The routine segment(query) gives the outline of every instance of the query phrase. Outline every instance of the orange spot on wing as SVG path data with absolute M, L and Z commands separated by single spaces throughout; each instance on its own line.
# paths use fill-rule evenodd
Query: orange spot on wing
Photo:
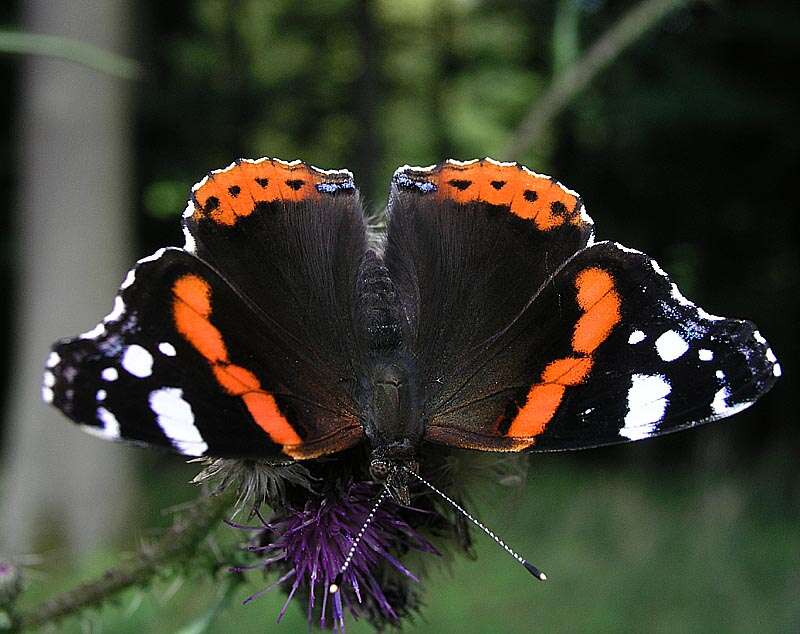
M 188 274 L 177 279 L 172 286 L 173 298 L 172 311 L 177 330 L 210 364 L 217 382 L 229 395 L 241 397 L 256 424 L 264 430 L 273 442 L 282 445 L 299 445 L 303 441 L 281 413 L 273 396 L 263 390 L 257 376 L 248 369 L 230 362 L 228 351 L 221 333 L 211 322 L 212 306 L 210 284 L 199 276 Z
M 593 267 L 582 270 L 576 277 L 575 284 L 577 292 L 577 301 L 579 305 L 584 311 L 588 310 L 597 302 L 614 288 L 614 284 L 613 279 L 609 273 L 599 268 Z
M 620 298 L 614 287 L 613 279 L 609 273 L 601 269 L 595 268 L 590 268 L 581 272 L 576 279 L 576 286 L 578 293 L 578 302 L 585 312 L 579 319 L 575 326 L 572 341 L 573 350 L 586 354 L 591 354 L 602 342 L 606 340 L 613 328 L 621 319 L 620 309 L 621 303 Z
M 463 165 L 447 162 L 425 178 L 436 185 L 439 197 L 464 204 L 479 201 L 494 205 L 508 206 L 511 212 L 520 217 L 533 221 L 539 230 L 546 231 L 567 223 L 579 225 L 583 222 L 580 215 L 581 203 L 575 195 L 551 178 L 533 173 L 516 164 L 500 165 L 485 159 Z
M 185 275 L 177 280 L 173 286 L 173 294 L 194 311 L 206 318 L 211 313 L 210 290 L 210 285 L 204 280 L 198 276 L 192 275 Z
M 593 353 L 608 337 L 621 318 L 620 312 L 621 300 L 615 288 L 613 275 L 602 269 L 593 267 L 582 270 L 575 278 L 577 302 L 583 313 L 576 322 L 571 343 L 572 349 L 577 355 L 554 360 L 545 367 L 538 382 L 531 387 L 525 402 L 512 421 L 507 433 L 509 437 L 530 439 L 529 447 L 534 441 L 535 437 L 542 433 L 555 414 L 563 398 L 566 388 L 584 383 L 593 366 Z

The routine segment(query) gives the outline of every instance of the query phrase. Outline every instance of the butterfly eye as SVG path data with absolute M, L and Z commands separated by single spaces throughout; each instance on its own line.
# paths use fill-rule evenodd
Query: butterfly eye
M 389 474 L 391 469 L 389 463 L 384 460 L 377 459 L 370 462 L 370 473 L 373 478 L 378 481 L 385 481 Z

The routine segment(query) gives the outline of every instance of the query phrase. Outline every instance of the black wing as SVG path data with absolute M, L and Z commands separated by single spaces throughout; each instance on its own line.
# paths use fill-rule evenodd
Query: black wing
M 514 210 L 520 196 L 490 199 L 485 193 L 499 178 L 496 163 L 475 162 L 471 178 L 456 179 L 448 163 L 422 172 L 400 170 L 395 178 L 397 188 L 391 202 L 387 264 L 407 303 L 423 385 L 426 440 L 481 450 L 506 451 L 572 449 L 627 441 L 665 433 L 729 415 L 747 406 L 772 386 L 781 370 L 767 344 L 750 323 L 713 317 L 688 302 L 654 262 L 642 254 L 609 242 L 587 246 L 590 225 L 577 199 L 572 215 L 560 223 L 538 222 L 535 210 L 527 219 Z M 470 188 L 458 180 L 482 183 L 479 196 L 459 199 L 443 186 Z M 542 178 L 532 174 L 522 188 L 531 190 Z
M 338 451 L 358 442 L 363 434 L 351 388 L 354 359 L 351 343 L 353 291 L 358 264 L 367 247 L 363 217 L 349 172 L 324 172 L 299 163 L 266 160 L 241 162 L 211 174 L 195 187 L 185 216 L 186 248 L 165 250 L 140 262 L 125 281 L 112 313 L 92 333 L 56 344 L 45 375 L 44 396 L 72 418 L 103 435 L 164 445 L 188 455 L 313 457 Z

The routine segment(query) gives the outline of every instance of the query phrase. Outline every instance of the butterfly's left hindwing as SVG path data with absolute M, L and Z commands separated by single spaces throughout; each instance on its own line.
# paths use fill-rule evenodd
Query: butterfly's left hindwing
M 781 370 L 768 344 L 750 322 L 713 317 L 684 298 L 660 267 L 646 255 L 606 241 L 587 248 L 576 254 L 499 334 L 477 350 L 474 362 L 460 370 L 465 379 L 446 405 L 430 413 L 426 435 L 427 440 L 481 450 L 550 451 L 600 446 L 660 435 L 731 415 L 747 407 L 773 386 Z

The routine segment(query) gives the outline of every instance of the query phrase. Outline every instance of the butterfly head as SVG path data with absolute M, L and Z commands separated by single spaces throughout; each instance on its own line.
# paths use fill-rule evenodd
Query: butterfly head
M 414 451 L 410 444 L 404 443 L 380 447 L 373 450 L 369 468 L 371 477 L 377 482 L 384 483 L 393 499 L 401 505 L 410 505 L 409 481 L 408 468 L 416 473 L 419 467 L 418 463 L 414 457 Z

